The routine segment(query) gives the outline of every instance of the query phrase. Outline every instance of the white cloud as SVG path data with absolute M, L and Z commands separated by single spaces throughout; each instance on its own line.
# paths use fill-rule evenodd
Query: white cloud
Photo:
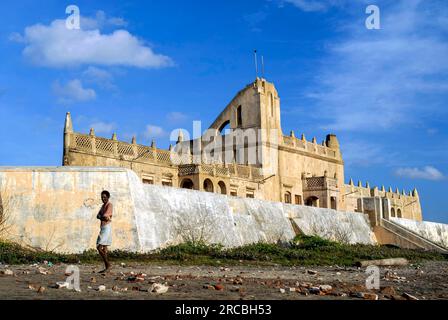
M 147 139 L 151 139 L 160 137 L 164 137 L 167 134 L 163 128 L 158 126 L 152 125 L 147 125 L 144 133 L 144 137 Z
M 82 74 L 83 77 L 87 82 L 94 83 L 105 89 L 116 89 L 116 87 L 113 83 L 114 78 L 112 74 L 110 72 L 103 69 L 91 66 L 89 66 Z
M 59 97 L 59 102 L 64 103 L 79 102 L 83 102 L 96 99 L 96 92 L 92 89 L 84 88 L 82 83 L 79 79 L 75 79 L 70 81 L 64 85 L 61 85 L 58 80 L 53 85 L 53 91 L 55 95 Z
M 437 17 L 447 15 L 447 10 L 437 1 L 432 3 L 415 0 L 393 2 L 387 9 L 382 7 L 381 30 L 367 30 L 364 26 L 364 16 L 360 14 L 360 19 L 349 20 L 348 25 L 344 26 L 344 36 L 342 40 L 331 42 L 328 53 L 322 60 L 320 69 L 312 86 L 305 90 L 304 96 L 316 104 L 314 115 L 324 122 L 322 129 L 328 130 L 367 131 L 395 129 L 401 126 L 419 124 L 422 119 L 444 111 L 440 106 L 447 99 L 448 75 L 448 65 L 445 60 L 448 55 L 448 44 L 444 38 L 446 29 Z
M 113 132 L 116 127 L 114 123 L 96 122 L 95 122 L 90 125 L 90 128 L 94 128 L 95 132 L 96 133 L 105 134 L 109 134 Z
M 427 166 L 423 168 L 400 168 L 395 171 L 395 175 L 399 177 L 405 178 L 416 179 L 432 180 L 436 181 L 437 180 L 441 180 L 445 179 L 445 177 L 442 172 L 441 172 L 437 169 L 431 166 Z
M 185 114 L 181 112 L 171 112 L 167 114 L 167 120 L 172 123 L 179 123 L 183 122 L 188 119 L 188 116 Z
M 15 35 L 10 37 L 20 39 L 26 46 L 23 51 L 23 55 L 35 65 L 58 68 L 63 67 L 77 66 L 87 64 L 92 65 L 115 66 L 127 66 L 143 68 L 157 68 L 171 66 L 173 62 L 169 57 L 155 53 L 151 48 L 147 46 L 140 40 L 125 30 L 116 30 L 109 34 L 102 34 L 99 29 L 92 29 L 68 30 L 65 25 L 65 20 L 55 20 L 49 25 L 37 24 L 26 28 L 23 36 Z

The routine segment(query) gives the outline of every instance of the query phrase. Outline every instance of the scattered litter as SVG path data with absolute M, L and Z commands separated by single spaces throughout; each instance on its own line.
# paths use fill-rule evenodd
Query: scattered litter
M 285 289 L 281 288 L 280 289 L 280 293 L 284 294 L 286 292 Z
M 106 290 L 106 286 L 105 285 L 101 285 L 97 287 L 99 288 L 97 289 L 99 292 L 104 291 Z

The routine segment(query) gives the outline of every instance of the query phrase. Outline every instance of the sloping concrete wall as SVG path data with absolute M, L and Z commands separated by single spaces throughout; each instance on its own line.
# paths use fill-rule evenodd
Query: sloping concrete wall
M 445 248 L 448 248 L 448 225 L 446 224 L 437 223 L 424 221 L 416 221 L 407 219 L 399 218 L 390 218 L 391 221 L 417 234 L 422 237 L 435 243 L 436 244 Z
M 144 252 L 179 242 L 186 239 L 201 239 L 214 243 L 220 243 L 226 246 L 237 246 L 257 242 L 272 242 L 291 239 L 296 235 L 290 220 L 291 218 L 305 234 L 317 233 L 327 237 L 339 233 L 351 235 L 348 242 L 375 243 L 375 238 L 366 217 L 359 213 L 343 213 L 332 210 L 306 207 L 259 200 L 233 197 L 176 188 L 142 184 L 134 172 L 119 168 L 54 167 L 50 168 L 0 168 L 0 189 L 3 205 L 8 211 L 10 228 L 6 237 L 23 244 L 59 252 L 75 253 L 94 248 L 99 226 L 96 215 L 101 205 L 100 192 L 105 189 L 111 192 L 114 207 L 113 230 L 113 249 Z

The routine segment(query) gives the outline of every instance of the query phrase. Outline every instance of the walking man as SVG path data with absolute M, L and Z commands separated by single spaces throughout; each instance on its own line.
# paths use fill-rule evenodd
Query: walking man
M 112 234 L 111 225 L 113 210 L 113 206 L 109 201 L 110 197 L 110 193 L 107 191 L 103 191 L 101 194 L 101 199 L 103 204 L 97 216 L 97 219 L 101 220 L 101 227 L 99 235 L 97 241 L 97 249 L 104 262 L 105 266 L 104 270 L 100 271 L 100 273 L 106 273 L 110 271 L 111 265 L 108 259 L 108 248 L 112 243 Z

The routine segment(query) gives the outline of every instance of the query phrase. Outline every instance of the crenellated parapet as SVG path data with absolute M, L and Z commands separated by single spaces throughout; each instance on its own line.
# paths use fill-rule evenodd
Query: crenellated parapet
M 317 139 L 314 137 L 311 141 L 307 141 L 304 134 L 302 134 L 300 139 L 296 137 L 294 131 L 291 131 L 290 136 L 284 136 L 281 142 L 281 146 L 287 148 L 296 150 L 307 154 L 310 156 L 316 156 L 334 159 L 335 160 L 342 161 L 342 158 L 339 146 L 339 142 L 334 134 L 327 135 L 326 139 L 320 144 L 317 143 Z

